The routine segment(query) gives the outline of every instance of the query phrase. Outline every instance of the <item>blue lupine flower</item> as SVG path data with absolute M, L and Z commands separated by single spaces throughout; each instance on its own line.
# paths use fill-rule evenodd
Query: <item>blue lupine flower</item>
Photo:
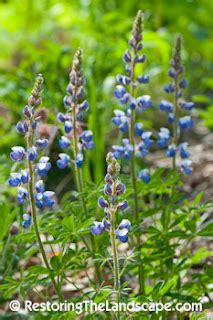
M 82 167 L 83 163 L 83 153 L 79 153 L 76 155 L 75 162 L 77 167 L 80 168 Z
M 131 62 L 131 55 L 129 49 L 127 49 L 124 54 L 123 57 L 124 62 L 129 63 L 127 62 Z
M 144 63 L 146 60 L 146 56 L 147 55 L 143 54 L 139 56 L 136 54 L 134 60 L 135 63 Z
M 129 102 L 130 96 L 128 93 L 125 93 L 122 98 L 120 98 L 121 105 L 122 104 L 127 104 L 125 103 Z
M 29 170 L 21 170 L 21 181 L 24 185 L 25 184 L 29 182 Z
M 29 128 L 27 122 L 24 121 L 24 122 L 19 121 L 16 126 L 16 129 L 18 133 L 22 134 L 26 134 L 28 132 Z
M 137 98 L 137 103 L 138 109 L 140 112 L 144 112 L 147 108 L 151 107 L 152 105 L 151 97 L 148 95 L 144 95 Z
M 186 79 L 182 79 L 179 83 L 179 87 L 185 89 L 187 87 L 187 83 L 188 84 Z
M 62 123 L 64 123 L 67 119 L 68 121 L 67 116 L 67 115 L 60 112 L 57 114 L 57 120 Z
M 63 149 L 67 149 L 70 145 L 70 141 L 67 137 L 63 136 L 62 136 L 59 141 L 59 146 Z
M 71 160 L 70 161 L 70 156 L 64 153 L 60 153 L 59 156 L 60 159 L 56 161 L 56 163 L 58 167 L 58 168 L 62 169 L 66 168 L 69 164 Z
M 150 174 L 148 169 L 144 169 L 140 171 L 138 175 L 138 178 L 144 182 L 147 183 L 149 183 L 151 179 Z
M 27 220 L 31 219 L 31 216 L 29 214 L 25 213 L 24 215 L 23 213 L 23 220 L 27 221 Z
M 166 100 L 162 100 L 164 101 L 161 101 L 160 106 L 160 110 L 167 113 L 171 113 L 173 110 L 173 104 Z
M 170 144 L 172 145 L 169 145 L 166 153 L 168 157 L 174 157 L 176 154 L 176 145 L 174 144 Z
M 76 117 L 77 121 L 82 121 L 83 119 L 83 113 L 78 111 Z
M 126 191 L 126 186 L 122 183 L 118 183 L 116 186 L 116 195 L 118 196 L 122 194 Z
M 182 159 L 188 158 L 190 155 L 189 151 L 187 149 L 188 143 L 182 143 L 180 144 L 179 145 L 179 152 Z
M 193 122 L 190 116 L 186 116 L 179 119 L 179 125 L 181 129 L 188 129 L 193 127 Z
M 38 180 L 35 184 L 35 188 L 37 193 L 44 193 L 45 189 L 44 187 L 44 183 L 43 180 Z
M 29 194 L 27 190 L 28 189 L 26 189 L 22 187 L 18 187 L 18 193 L 17 198 L 19 203 L 22 204 L 29 198 Z
M 112 118 L 112 120 L 113 124 L 117 126 L 122 132 L 126 132 L 128 129 L 128 125 L 129 121 L 124 112 L 120 110 L 114 110 L 115 117 Z
M 10 156 L 11 160 L 20 162 L 24 159 L 25 155 L 25 150 L 24 148 L 19 146 L 16 146 L 11 148 L 12 149 L 12 153 L 11 151 Z
M 98 206 L 101 208 L 108 208 L 109 206 L 108 202 L 102 197 L 99 197 L 98 200 Z
M 136 99 L 131 97 L 130 100 L 129 107 L 131 110 L 135 110 L 137 106 L 137 100 Z
M 43 193 L 35 193 L 34 196 L 35 200 L 35 204 L 38 209 L 44 208 L 43 207 L 43 200 L 42 202 L 43 198 Z
M 149 82 L 150 80 L 150 79 L 149 75 L 141 75 L 143 76 L 139 76 L 137 79 L 139 83 L 145 84 Z
M 146 147 L 147 148 L 149 149 L 152 145 L 153 144 L 153 140 L 149 138 L 152 136 L 152 132 L 146 131 L 148 132 L 143 132 L 141 136 L 141 138 L 143 142 Z
M 170 133 L 169 129 L 165 128 L 160 128 L 160 132 L 158 134 L 158 138 L 157 143 L 160 148 L 162 148 L 166 146 L 170 137 Z
M 104 188 L 104 192 L 105 194 L 110 196 L 111 194 L 112 196 L 112 188 L 110 183 L 107 183 Z
M 174 86 L 172 84 L 168 84 L 164 86 L 164 90 L 166 93 L 170 93 L 174 92 Z
M 113 145 L 112 148 L 114 157 L 118 160 L 119 159 L 123 157 L 127 159 L 130 159 L 132 155 L 133 150 L 133 146 L 129 143 L 129 139 L 123 139 L 122 141 L 124 145 L 125 146 L 119 146 Z
M 103 217 L 102 223 L 104 227 L 105 230 L 110 229 L 111 225 L 110 221 L 108 219 L 104 218 Z
M 24 219 L 24 221 L 22 223 L 22 227 L 25 229 L 29 228 L 31 224 L 31 216 L 29 215 L 28 214 L 29 218 L 28 219 Z
M 134 127 L 136 135 L 139 136 L 141 136 L 143 132 L 143 124 L 141 123 L 135 123 Z
M 104 230 L 104 226 L 103 222 L 94 221 L 94 227 L 93 225 L 90 229 L 93 234 L 94 235 L 96 236 L 101 234 Z
M 55 203 L 55 202 L 52 198 L 54 197 L 55 193 L 52 191 L 45 191 L 43 194 L 42 201 L 43 199 L 43 205 L 46 207 L 51 208 Z
M 194 108 L 194 103 L 192 102 L 181 101 L 179 104 L 182 109 L 189 110 L 189 111 L 192 110 L 193 106 Z
M 168 121 L 171 125 L 174 121 L 175 119 L 175 117 L 174 113 L 171 112 L 170 114 L 169 112 Z
M 72 122 L 68 120 L 66 120 L 64 126 L 64 130 L 66 133 L 70 133 L 72 131 L 73 127 Z
M 126 91 L 125 87 L 121 85 L 117 85 L 115 90 L 114 93 L 115 97 L 119 99 L 121 99 L 124 95 L 126 92 Z
M 12 173 L 11 172 L 10 177 L 8 180 L 9 185 L 13 187 L 17 187 L 21 182 L 21 174 L 19 173 Z
M 121 202 L 120 201 L 117 205 L 117 209 L 119 210 L 123 210 L 122 211 L 126 209 L 128 206 L 128 202 L 129 201 L 125 200 Z
M 117 231 L 116 229 L 116 234 L 119 239 L 122 243 L 126 243 L 128 240 L 128 233 L 130 229 L 131 225 L 130 221 L 126 219 L 123 219 L 119 225 Z
M 192 164 L 191 160 L 187 159 L 183 160 L 181 164 L 181 168 L 182 172 L 186 175 L 190 175 L 191 174 L 193 170 L 192 171 L 191 162 Z
M 48 145 L 48 141 L 49 143 L 48 139 L 40 139 L 36 140 L 35 144 L 39 149 L 43 149 L 47 147 Z
M 119 225 L 119 229 L 127 229 L 129 231 L 131 227 L 131 224 L 129 220 L 127 219 L 123 219 Z
M 116 81 L 121 85 L 125 85 L 123 86 L 129 85 L 131 81 L 129 77 L 122 75 L 118 74 L 116 77 Z
M 149 151 L 147 147 L 144 143 L 145 142 L 140 142 L 137 147 L 138 147 L 138 153 L 137 153 L 139 157 L 143 158 L 147 156 L 149 152 Z
M 49 157 L 45 157 L 45 155 L 43 158 L 42 156 L 36 166 L 37 171 L 38 175 L 42 177 L 47 175 L 48 172 L 51 168 L 51 163 L 49 161 Z
M 23 110 L 23 114 L 24 114 L 26 118 L 30 119 L 32 117 L 33 111 L 33 110 L 30 106 L 26 105 Z
M 90 142 L 93 138 L 93 134 L 91 130 L 85 130 L 81 135 L 82 140 L 86 142 Z
M 124 147 L 122 146 L 114 145 L 112 146 L 113 154 L 113 156 L 116 157 L 114 158 L 118 160 L 122 158 L 124 151 Z
M 27 150 L 28 159 L 31 161 L 33 161 L 37 159 L 38 157 L 38 152 L 36 147 L 34 146 L 33 146 Z

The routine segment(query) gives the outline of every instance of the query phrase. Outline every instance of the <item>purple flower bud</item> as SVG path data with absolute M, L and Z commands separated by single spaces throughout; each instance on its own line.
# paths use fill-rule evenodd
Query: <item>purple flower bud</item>
M 81 100 L 84 96 L 84 89 L 82 86 L 78 91 L 76 96 L 78 97 L 76 98 Z
M 139 76 L 137 79 L 139 83 L 145 84 L 149 82 L 150 80 L 149 75 L 142 75 L 144 76 Z
M 72 103 L 72 100 L 70 96 L 65 96 L 63 100 L 64 106 L 68 108 L 71 107 Z
M 27 170 L 21 170 L 21 181 L 24 185 L 25 184 L 29 182 L 29 171 Z
M 114 93 L 115 97 L 119 99 L 121 99 L 124 95 L 126 92 L 126 91 L 125 87 L 121 85 L 117 85 L 115 90 Z
M 184 160 L 183 160 L 181 164 L 181 168 L 182 172 L 186 175 L 188 175 L 192 174 L 192 170 L 193 172 L 191 165 L 192 162 L 190 161 L 192 160 L 186 159 Z
M 182 79 L 179 83 L 179 87 L 185 89 L 187 87 L 187 83 L 188 84 L 186 79 Z
M 63 123 L 67 120 L 67 116 L 64 114 L 60 112 L 60 113 L 57 114 L 57 118 L 58 122 L 62 122 Z
M 35 121 L 37 120 L 33 121 L 32 125 L 32 129 L 35 130 L 37 126 L 37 121 Z
M 144 169 L 140 171 L 138 175 L 139 180 L 141 180 L 146 183 L 149 183 L 151 179 L 150 174 L 148 169 Z
M 188 129 L 193 127 L 193 122 L 190 116 L 186 116 L 179 119 L 179 125 L 180 129 Z
M 16 131 L 21 134 L 25 134 L 29 130 L 27 122 L 23 122 L 19 121 L 16 126 Z
M 189 151 L 187 149 L 188 143 L 181 143 L 179 146 L 179 152 L 182 159 L 188 158 L 190 155 Z
M 176 145 L 174 144 L 172 144 L 168 146 L 167 153 L 166 153 L 168 157 L 174 157 L 176 154 Z
M 43 149 L 47 147 L 48 145 L 48 141 L 49 143 L 48 139 L 38 139 L 38 141 L 37 139 L 35 143 L 36 145 L 39 149 Z
M 87 100 L 84 101 L 79 105 L 78 110 L 81 111 L 87 111 L 89 108 L 89 104 Z
M 170 93 L 174 92 L 174 86 L 172 84 L 168 84 L 164 86 L 164 90 L 166 93 Z
M 29 197 L 29 193 L 28 193 L 27 189 L 23 188 L 24 187 L 19 187 L 18 189 L 18 193 L 17 198 L 19 203 L 21 204 L 25 202 Z
M 124 184 L 120 183 L 118 185 L 117 183 L 116 190 L 116 194 L 119 195 L 123 194 L 126 190 L 126 188 Z
M 166 100 L 162 100 L 164 101 L 161 101 L 160 106 L 160 110 L 167 113 L 171 113 L 173 110 L 173 104 L 172 104 Z
M 49 161 L 49 157 L 43 156 L 45 157 L 41 157 L 41 158 L 37 164 L 36 167 L 38 175 L 42 177 L 47 175 L 48 172 L 51 168 L 51 163 Z
M 123 57 L 123 61 L 127 63 L 130 62 L 131 62 L 131 57 L 129 49 L 127 49 L 124 54 Z
M 37 159 L 38 158 L 38 154 L 37 149 L 35 146 L 32 146 L 32 147 L 28 149 L 27 153 L 28 157 L 28 160 L 33 161 Z
M 44 193 L 45 189 L 44 187 L 44 183 L 43 180 L 38 180 L 35 184 L 35 188 L 37 193 Z
M 8 180 L 9 185 L 13 187 L 17 187 L 21 182 L 21 174 L 19 173 L 12 173 L 11 172 L 10 177 Z
M 134 127 L 135 131 L 135 133 L 137 136 L 141 136 L 143 132 L 143 124 L 141 123 L 135 123 Z
M 194 108 L 194 103 L 193 102 L 189 102 L 181 101 L 179 104 L 182 109 L 189 110 L 189 111 L 192 110 L 193 106 Z
M 111 175 L 108 173 L 105 175 L 105 182 L 108 183 L 112 184 L 113 183 L 113 179 Z
M 111 194 L 112 196 L 112 191 L 111 184 L 109 183 L 107 183 L 104 188 L 104 192 L 105 194 L 110 196 Z
M 24 148 L 19 146 L 16 146 L 12 148 L 12 153 L 11 151 L 10 156 L 11 160 L 20 162 L 24 159 L 25 155 L 25 150 Z
M 92 234 L 96 236 L 101 234 L 103 232 L 104 228 L 103 222 L 94 221 L 94 227 L 93 225 L 90 229 L 92 233 Z
M 55 202 L 52 198 L 54 197 L 55 193 L 52 191 L 45 191 L 43 194 L 42 201 L 43 199 L 43 205 L 46 207 L 51 208 L 55 203 Z
M 67 149 L 70 145 L 70 140 L 66 137 L 64 136 L 63 135 L 59 141 L 59 146 L 63 149 Z
M 83 163 L 83 158 L 84 160 L 83 153 L 79 153 L 76 155 L 75 162 L 77 167 L 80 168 L 82 167 Z
M 64 153 L 60 153 L 59 156 L 60 159 L 56 161 L 57 166 L 59 169 L 63 169 L 67 167 L 69 165 L 70 161 L 70 156 Z
M 102 223 L 104 227 L 104 229 L 109 229 L 111 225 L 110 221 L 105 218 L 103 218 Z
M 32 109 L 27 105 L 26 105 L 23 110 L 23 114 L 25 115 L 25 118 L 26 116 L 29 120 L 32 116 Z
M 69 83 L 66 89 L 67 93 L 71 95 L 73 94 L 73 92 L 72 87 L 73 87 L 71 83 Z
M 140 55 L 142 56 L 138 56 L 135 58 L 135 62 L 138 63 L 144 63 L 146 60 L 146 55 L 144 54 Z
M 122 201 L 124 202 L 119 202 L 117 206 L 118 211 L 119 210 L 123 210 L 122 211 L 126 209 L 128 207 L 128 203 L 127 200 Z
M 99 197 L 98 202 L 98 206 L 101 208 L 108 208 L 109 206 L 108 202 L 102 197 Z

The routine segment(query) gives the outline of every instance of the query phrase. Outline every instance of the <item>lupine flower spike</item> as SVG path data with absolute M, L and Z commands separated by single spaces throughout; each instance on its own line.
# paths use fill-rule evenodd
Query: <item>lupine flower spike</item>
M 172 103 L 166 100 L 161 101 L 160 106 L 160 110 L 168 114 L 168 122 L 173 125 L 172 136 L 170 136 L 169 130 L 165 128 L 161 128 L 161 130 L 159 133 L 158 146 L 161 148 L 167 146 L 167 156 L 172 158 L 173 162 L 173 169 L 176 169 L 176 162 L 177 152 L 179 155 L 182 160 L 181 165 L 181 169 L 184 174 L 188 175 L 192 173 L 191 162 L 188 158 L 189 158 L 190 154 L 187 148 L 189 143 L 185 142 L 180 143 L 181 133 L 186 130 L 193 126 L 193 122 L 190 115 L 188 114 L 194 106 L 194 102 L 187 102 L 182 98 L 183 94 L 183 89 L 187 88 L 187 81 L 185 78 L 181 78 L 181 74 L 183 73 L 184 69 L 181 63 L 181 37 L 177 37 L 176 43 L 174 48 L 170 65 L 168 72 L 169 77 L 172 79 L 172 83 L 168 84 L 164 86 L 164 91 L 174 97 L 173 99 L 174 103 Z
M 127 200 L 120 201 L 120 196 L 124 193 L 126 189 L 125 185 L 121 182 L 119 178 L 120 166 L 115 158 L 112 153 L 108 153 L 106 160 L 107 162 L 107 173 L 105 177 L 105 183 L 104 191 L 105 197 L 101 196 L 98 200 L 98 206 L 104 209 L 105 216 L 101 222 L 95 221 L 93 226 L 91 227 L 91 231 L 93 235 L 97 236 L 105 231 L 109 233 L 111 238 L 111 242 L 113 255 L 114 275 L 114 287 L 116 295 L 116 302 L 119 303 L 120 297 L 120 284 L 119 263 L 116 240 L 116 238 L 123 243 L 128 242 L 128 235 L 131 225 L 130 221 L 126 219 L 122 219 L 118 226 L 116 223 L 116 215 L 118 211 L 124 211 L 128 206 Z
M 23 109 L 24 120 L 17 123 L 16 128 L 17 132 L 25 136 L 27 143 L 26 148 L 19 146 L 12 147 L 10 155 L 10 159 L 21 164 L 28 167 L 15 172 L 11 173 L 8 182 L 10 186 L 17 187 L 17 199 L 20 204 L 27 205 L 26 211 L 23 215 L 22 227 L 26 229 L 30 227 L 32 221 L 38 243 L 45 265 L 49 269 L 51 275 L 51 270 L 40 236 L 38 227 L 36 207 L 40 209 L 45 208 L 52 208 L 55 203 L 54 196 L 54 192 L 50 191 L 45 191 L 44 183 L 42 177 L 46 176 L 51 167 L 48 157 L 42 156 L 40 159 L 40 150 L 42 150 L 48 146 L 48 139 L 36 139 L 37 136 L 36 131 L 37 125 L 41 118 L 37 109 L 41 105 L 42 101 L 40 94 L 43 82 L 43 78 L 40 73 L 36 79 L 34 87 L 28 100 L 28 104 Z M 60 300 L 62 300 L 62 294 L 53 276 L 50 277 Z
M 134 204 L 134 212 L 137 225 L 139 225 L 139 211 L 137 185 L 137 179 L 135 157 L 137 156 L 141 158 L 146 157 L 153 143 L 152 136 L 152 132 L 144 131 L 142 123 L 136 121 L 136 111 L 143 113 L 152 106 L 151 96 L 147 95 L 137 96 L 137 89 L 148 83 L 150 79 L 148 74 L 142 74 L 137 77 L 136 74 L 136 66 L 139 66 L 146 61 L 146 55 L 141 52 L 143 48 L 142 40 L 143 40 L 142 34 L 143 30 L 143 12 L 139 10 L 135 19 L 129 42 L 129 47 L 125 52 L 123 56 L 123 60 L 125 64 L 126 75 L 117 75 L 116 79 L 118 84 L 114 92 L 115 97 L 120 101 L 121 105 L 127 105 L 127 113 L 120 110 L 114 110 L 115 116 L 111 121 L 123 132 L 128 132 L 128 139 L 123 139 L 123 146 L 113 146 L 112 148 L 114 156 L 117 159 L 124 157 L 131 160 L 131 175 L 133 188 Z M 150 179 L 150 175 L 147 168 L 145 171 L 138 174 L 138 179 L 142 180 L 146 183 L 149 183 Z M 140 292 L 144 293 L 144 278 L 142 268 L 142 266 L 139 266 Z M 137 236 L 138 247 L 140 247 L 140 235 Z

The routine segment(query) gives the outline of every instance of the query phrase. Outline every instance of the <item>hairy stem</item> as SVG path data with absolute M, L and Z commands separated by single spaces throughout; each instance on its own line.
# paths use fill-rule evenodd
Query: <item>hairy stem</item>
M 131 110 L 131 114 L 129 128 L 129 139 L 133 149 L 131 160 L 131 176 L 133 188 L 134 206 L 134 210 L 135 218 L 137 225 L 138 227 L 140 223 L 139 214 L 138 198 L 137 185 L 136 170 L 135 155 L 135 136 L 134 132 L 135 114 L 135 110 Z M 141 263 L 138 267 L 138 275 L 139 279 L 140 291 L 141 294 L 145 294 L 145 282 L 144 267 Z M 131 82 L 130 93 L 132 97 L 134 97 L 135 81 L 135 66 L 134 61 L 132 61 L 131 66 Z M 141 248 L 141 244 L 140 235 L 138 232 L 137 237 L 137 247 L 139 254 L 139 259 L 141 259 L 141 253 L 140 255 Z
M 177 147 L 178 143 L 178 95 L 178 80 L 176 77 L 174 80 L 174 89 L 175 87 L 174 94 L 174 117 L 175 117 L 173 125 L 173 135 L 174 143 Z M 176 171 L 176 153 L 172 160 L 173 162 L 173 170 Z
M 36 209 L 34 195 L 34 179 L 33 168 L 32 164 L 30 160 L 28 160 L 29 178 L 29 192 L 30 198 L 31 210 L 34 227 L 35 233 L 39 247 L 42 257 L 46 267 L 49 271 L 49 273 L 51 280 L 59 299 L 59 301 L 63 301 L 63 297 L 60 286 L 57 283 L 52 273 L 52 270 L 49 264 L 41 239 L 40 235 L 39 230 L 37 219 Z M 29 133 L 27 137 L 27 144 L 28 148 L 32 147 L 33 143 L 32 124 L 32 119 L 30 119 L 29 124 Z
M 83 194 L 84 190 L 82 173 L 82 169 L 77 167 L 76 163 L 75 165 L 75 169 L 76 179 L 78 191 L 79 192 L 81 193 L 81 201 L 84 212 L 86 216 L 88 216 L 88 212 L 85 198 Z M 73 120 L 73 134 L 74 154 L 75 159 L 78 153 L 78 141 L 77 128 L 76 109 L 76 105 L 74 105 L 72 110 Z M 99 284 L 102 282 L 101 272 L 100 270 L 100 266 L 98 262 L 94 262 L 97 279 Z M 93 235 L 91 234 L 90 233 L 90 237 L 92 248 L 92 252 L 95 254 L 97 252 L 97 248 L 95 239 Z
M 119 264 L 117 248 L 116 244 L 115 225 L 115 211 L 113 210 L 111 210 L 111 239 L 113 258 L 114 277 L 114 287 L 116 299 L 116 301 L 118 308 L 117 319 L 120 319 L 120 312 L 119 308 L 120 296 L 120 279 L 119 268 Z

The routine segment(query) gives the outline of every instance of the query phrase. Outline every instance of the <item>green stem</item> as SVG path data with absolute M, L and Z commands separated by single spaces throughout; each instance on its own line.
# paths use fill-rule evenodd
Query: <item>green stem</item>
M 140 225 L 139 212 L 138 200 L 137 183 L 136 173 L 135 152 L 135 137 L 134 132 L 135 114 L 135 110 L 131 110 L 130 124 L 129 127 L 129 139 L 133 149 L 131 160 L 131 174 L 133 189 L 134 205 L 134 209 L 135 219 L 138 227 Z M 145 294 L 145 280 L 144 267 L 141 263 L 138 267 L 138 275 L 139 279 L 140 291 L 141 294 Z M 135 76 L 135 67 L 134 60 L 131 64 L 131 82 L 130 93 L 133 98 L 134 96 L 134 92 L 135 86 L 134 88 Z M 141 259 L 141 242 L 140 235 L 138 232 L 137 237 L 137 247 L 139 255 L 139 262 Z
M 174 80 L 174 89 L 175 87 L 174 94 L 174 117 L 175 117 L 173 125 L 173 135 L 174 143 L 176 146 L 177 148 L 178 142 L 178 95 L 178 80 L 176 77 Z M 173 164 L 172 162 L 174 173 L 176 170 L 176 153 L 172 160 Z
M 115 224 L 115 211 L 113 210 L 111 210 L 111 239 L 113 256 L 113 260 L 114 276 L 114 287 L 116 299 L 116 301 L 118 308 L 117 319 L 120 319 L 120 312 L 119 308 L 120 298 L 120 279 L 119 268 L 119 264 L 117 248 L 116 243 Z
M 53 285 L 58 296 L 60 302 L 63 301 L 63 296 L 61 290 L 61 289 L 56 282 L 54 277 L 52 274 L 52 270 L 49 264 L 40 236 L 37 220 L 36 208 L 35 204 L 34 193 L 34 178 L 32 162 L 28 159 L 29 179 L 29 190 L 31 209 L 32 217 L 33 219 L 34 229 L 37 240 L 41 254 L 46 267 L 49 271 L 50 277 Z M 29 133 L 27 137 L 27 144 L 28 148 L 32 147 L 33 143 L 32 124 L 32 119 L 30 119 L 29 124 Z
M 88 216 L 88 212 L 85 198 L 83 194 L 84 188 L 83 181 L 82 172 L 81 168 L 77 167 L 75 163 L 75 169 L 77 186 L 78 190 L 81 194 L 81 201 L 84 212 L 86 216 Z M 73 147 L 74 153 L 74 154 L 75 159 L 78 153 L 78 141 L 77 128 L 76 109 L 76 105 L 73 105 L 72 111 L 73 119 L 73 139 L 74 149 Z M 98 261 L 94 262 L 97 279 L 99 284 L 101 284 L 102 280 L 101 271 L 99 263 L 97 262 Z M 92 252 L 95 254 L 97 252 L 97 248 L 95 239 L 93 235 L 91 234 L 90 233 L 90 237 L 92 248 Z

